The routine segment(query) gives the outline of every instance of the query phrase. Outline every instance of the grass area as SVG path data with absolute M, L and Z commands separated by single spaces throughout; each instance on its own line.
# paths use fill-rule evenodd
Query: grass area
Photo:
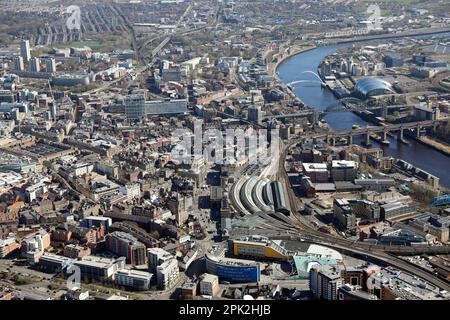
M 306 40 L 295 40 L 294 45 L 301 46 L 305 45 L 306 44 Z
M 95 292 L 99 292 L 107 294 L 113 294 L 123 296 L 123 297 L 128 296 L 129 299 L 134 300 L 142 300 L 142 296 L 133 293 L 128 291 L 125 291 L 113 288 L 105 287 L 101 285 L 92 283 L 84 283 L 80 286 L 84 289 Z

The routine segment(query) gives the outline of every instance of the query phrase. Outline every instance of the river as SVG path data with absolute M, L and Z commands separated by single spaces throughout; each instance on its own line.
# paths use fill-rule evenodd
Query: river
M 334 53 L 341 48 L 351 46 L 351 44 L 341 44 L 321 47 L 295 55 L 282 63 L 277 70 L 279 78 L 286 84 L 293 81 L 304 80 L 312 80 L 312 82 L 299 83 L 292 87 L 294 92 L 304 103 L 321 111 L 325 110 L 329 106 L 338 101 L 330 90 L 321 86 L 314 74 L 304 72 L 317 72 L 318 67 L 323 59 L 327 56 Z M 383 149 L 386 156 L 390 156 L 404 160 L 430 173 L 439 177 L 442 185 L 450 189 L 450 174 L 447 173 L 450 168 L 450 157 L 415 141 L 410 139 L 410 145 L 405 145 L 401 143 L 397 143 L 397 139 L 390 137 L 390 146 L 385 146 L 381 145 L 376 142 L 372 142 L 374 147 L 378 147 Z M 334 130 L 351 129 L 353 123 L 364 127 L 369 123 L 350 112 L 337 112 L 328 114 L 324 117 L 327 122 Z M 354 139 L 354 143 L 362 143 L 362 139 Z

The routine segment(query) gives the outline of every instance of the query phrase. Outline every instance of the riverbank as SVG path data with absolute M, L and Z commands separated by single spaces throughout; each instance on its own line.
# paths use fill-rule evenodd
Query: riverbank
M 287 60 L 299 54 L 307 52 L 317 48 L 317 47 L 312 45 L 310 46 L 304 47 L 298 48 L 300 47 L 293 47 L 288 49 L 289 53 L 285 55 L 279 52 L 278 55 L 282 54 L 281 59 L 277 57 L 277 61 L 278 62 L 269 64 L 268 68 L 268 72 L 276 81 L 277 82 L 283 84 L 283 82 L 280 78 L 277 72 L 278 68 Z M 294 93 L 292 89 L 288 87 L 287 91 L 291 98 L 298 101 L 303 104 L 305 103 Z
M 292 47 L 287 50 L 291 51 L 286 55 L 283 54 L 281 58 L 276 60 L 278 61 L 272 66 L 270 66 L 268 71 L 271 76 L 275 77 L 277 81 L 282 82 L 277 73 L 277 71 L 280 65 L 284 63 L 287 59 L 291 58 L 298 54 L 307 52 L 316 49 L 317 47 L 313 45 L 309 45 L 311 46 L 303 47 Z
M 448 156 L 450 156 L 450 146 L 441 142 L 426 136 L 423 136 L 416 140 L 419 142 L 440 152 Z

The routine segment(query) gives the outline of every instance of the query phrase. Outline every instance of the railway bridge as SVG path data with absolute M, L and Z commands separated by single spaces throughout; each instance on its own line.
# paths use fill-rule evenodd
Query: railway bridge
M 325 140 L 329 144 L 334 146 L 337 138 L 347 138 L 351 145 L 354 137 L 357 136 L 365 136 L 365 145 L 370 145 L 370 136 L 374 134 L 381 134 L 383 142 L 388 140 L 388 134 L 392 132 L 398 132 L 398 136 L 400 140 L 404 140 L 404 130 L 415 130 L 416 136 L 418 138 L 420 137 L 420 133 L 423 128 L 435 128 L 440 120 L 428 120 L 426 121 L 422 121 L 397 124 L 385 124 L 381 126 L 370 126 L 363 128 L 359 128 L 348 130 L 343 130 L 331 132 L 321 133 L 303 137 L 304 138 L 311 138 L 315 140 Z

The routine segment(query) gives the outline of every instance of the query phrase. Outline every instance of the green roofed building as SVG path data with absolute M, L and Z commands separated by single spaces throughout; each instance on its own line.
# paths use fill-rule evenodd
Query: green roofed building
M 315 255 L 297 255 L 293 256 L 293 260 L 296 271 L 297 274 L 289 277 L 289 279 L 309 279 L 309 271 L 313 265 L 337 265 L 337 260 L 333 258 L 326 257 L 322 257 Z

